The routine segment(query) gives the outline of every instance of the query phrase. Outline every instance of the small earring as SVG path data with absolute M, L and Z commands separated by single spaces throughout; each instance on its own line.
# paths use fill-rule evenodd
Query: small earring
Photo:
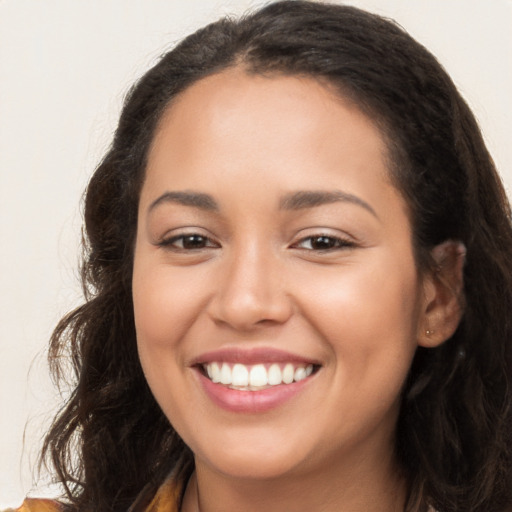
M 427 336 L 429 336 L 433 334 L 434 334 L 434 330 L 427 330 L 425 331 Z

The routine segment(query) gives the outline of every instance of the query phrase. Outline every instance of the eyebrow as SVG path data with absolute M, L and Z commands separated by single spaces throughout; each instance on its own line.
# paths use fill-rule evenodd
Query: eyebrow
M 337 202 L 348 202 L 359 206 L 365 209 L 378 219 L 378 217 L 374 209 L 366 202 L 357 196 L 337 190 L 333 191 L 299 191 L 285 195 L 280 202 L 280 209 L 287 210 L 298 210 L 316 207 Z
M 164 193 L 151 203 L 148 209 L 149 212 L 159 205 L 166 203 L 176 203 L 181 205 L 193 207 L 209 211 L 218 211 L 219 209 L 218 205 L 211 195 L 202 193 L 187 191 L 170 191 Z
M 284 210 L 298 210 L 312 208 L 328 204 L 339 202 L 348 202 L 362 207 L 378 218 L 374 209 L 366 202 L 355 195 L 337 190 L 333 191 L 299 191 L 287 194 L 280 200 L 279 209 Z M 151 203 L 148 209 L 149 213 L 156 207 L 161 204 L 168 203 L 175 203 L 186 206 L 193 207 L 208 211 L 219 211 L 219 206 L 213 197 L 209 194 L 189 191 L 167 191 Z

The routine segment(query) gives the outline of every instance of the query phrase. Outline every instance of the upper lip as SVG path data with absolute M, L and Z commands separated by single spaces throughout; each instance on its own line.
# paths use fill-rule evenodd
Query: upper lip
M 200 365 L 215 362 L 240 363 L 247 365 L 252 365 L 262 363 L 298 363 L 319 365 L 320 364 L 317 360 L 282 350 L 266 347 L 248 349 L 246 348 L 228 348 L 220 349 L 203 353 L 196 357 L 191 361 L 190 366 Z

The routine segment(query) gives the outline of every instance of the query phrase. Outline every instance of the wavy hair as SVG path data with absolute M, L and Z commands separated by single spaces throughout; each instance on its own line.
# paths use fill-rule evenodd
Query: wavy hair
M 467 249 L 464 277 L 464 315 L 454 336 L 436 349 L 418 348 L 404 389 L 396 437 L 396 455 L 409 484 L 406 512 L 419 512 L 431 506 L 441 512 L 503 512 L 512 502 L 512 237 L 510 205 L 472 113 L 443 68 L 430 53 L 393 22 L 353 7 L 297 0 L 276 2 L 237 20 L 225 18 L 198 30 L 170 51 L 132 87 L 126 99 L 112 145 L 91 179 L 86 192 L 82 281 L 86 302 L 61 320 L 52 336 L 49 357 L 52 371 L 57 380 L 63 377 L 70 359 L 73 371 L 74 392 L 57 416 L 44 442 L 43 456 L 65 488 L 67 511 L 109 511 L 140 510 L 171 471 L 184 481 L 193 469 L 193 455 L 171 426 L 151 394 L 138 361 L 131 291 L 131 281 L 138 200 L 150 146 L 163 112 L 184 89 L 204 77 L 238 65 L 250 74 L 310 76 L 334 86 L 342 97 L 349 98 L 380 127 L 390 150 L 390 176 L 409 204 L 418 268 L 431 271 L 431 248 L 448 239 L 463 241 Z

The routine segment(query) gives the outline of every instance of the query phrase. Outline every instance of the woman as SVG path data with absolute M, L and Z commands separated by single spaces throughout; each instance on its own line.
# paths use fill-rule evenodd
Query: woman
M 224 19 L 193 34 L 170 52 L 134 86 L 125 104 L 114 141 L 88 186 L 85 206 L 86 252 L 82 274 L 88 301 L 61 321 L 52 338 L 50 360 L 58 376 L 63 353 L 70 352 L 77 378 L 76 389 L 46 438 L 44 452 L 67 491 L 61 510 L 249 511 L 253 510 L 398 511 L 509 511 L 512 503 L 511 413 L 512 327 L 512 235 L 509 204 L 473 116 L 436 59 L 395 24 L 354 8 L 302 1 L 274 3 L 239 21 Z M 58 504 L 28 500 L 20 510 L 57 510 Z

